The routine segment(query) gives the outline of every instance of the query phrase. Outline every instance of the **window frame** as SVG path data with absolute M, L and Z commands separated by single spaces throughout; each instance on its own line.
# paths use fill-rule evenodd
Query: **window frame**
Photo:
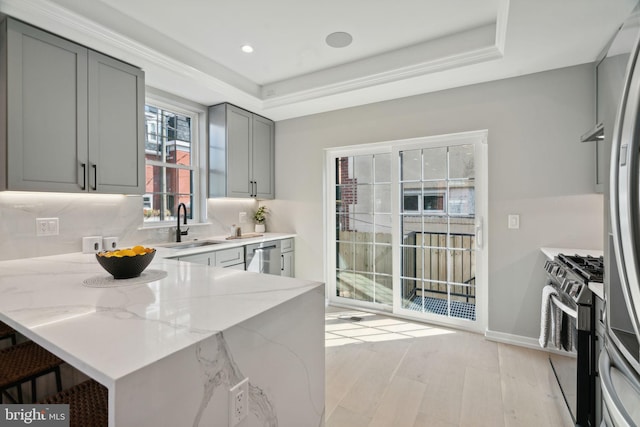
M 192 170 L 192 189 L 193 199 L 191 209 L 192 216 L 188 220 L 188 224 L 201 224 L 206 223 L 206 157 L 204 151 L 206 147 L 206 109 L 184 102 L 155 95 L 147 94 L 144 105 L 160 108 L 169 112 L 187 116 L 191 119 L 191 167 L 176 165 L 176 169 Z M 175 226 L 176 219 L 160 221 L 145 221 L 143 216 L 143 228 L 158 228 Z M 165 166 L 164 162 L 153 160 L 147 160 L 145 151 L 145 182 L 146 180 L 146 167 L 150 165 L 155 166 Z M 141 201 L 142 208 L 144 209 L 144 202 L 146 194 L 146 188 Z M 146 120 L 145 122 L 145 142 L 146 140 Z
M 403 211 L 405 212 L 419 214 L 427 213 L 434 214 L 443 214 L 447 212 L 448 201 L 447 198 L 446 190 L 419 190 L 407 190 L 402 194 L 403 200 Z M 439 197 L 442 201 L 442 209 L 427 209 L 426 197 Z M 407 198 L 416 198 L 417 209 L 413 209 L 407 208 Z

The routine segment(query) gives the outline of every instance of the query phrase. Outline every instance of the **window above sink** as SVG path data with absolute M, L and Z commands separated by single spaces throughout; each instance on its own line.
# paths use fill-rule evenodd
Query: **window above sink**
M 145 141 L 146 185 L 143 197 L 143 226 L 148 227 L 162 227 L 176 225 L 176 210 L 179 203 L 184 203 L 187 207 L 188 225 L 206 223 L 206 185 L 203 181 L 202 171 L 206 166 L 206 158 L 203 151 L 207 146 L 201 140 L 206 133 L 206 111 L 204 107 L 184 103 L 177 99 L 168 98 L 166 94 L 148 88 L 145 109 Z

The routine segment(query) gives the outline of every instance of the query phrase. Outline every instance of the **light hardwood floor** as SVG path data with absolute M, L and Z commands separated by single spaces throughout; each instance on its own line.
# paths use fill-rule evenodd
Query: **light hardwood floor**
M 415 322 L 351 310 L 329 307 L 326 314 L 326 427 L 372 427 L 507 426 L 572 426 L 571 421 L 554 378 L 545 352 L 488 341 L 482 335 L 437 327 Z M 352 316 L 361 317 L 360 321 L 349 320 Z

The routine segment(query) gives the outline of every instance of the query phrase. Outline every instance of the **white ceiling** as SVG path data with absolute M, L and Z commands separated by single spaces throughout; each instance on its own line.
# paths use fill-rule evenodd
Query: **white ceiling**
M 277 120 L 574 65 L 594 61 L 638 1 L 634 0 L 380 0 L 272 0 L 268 2 L 259 0 L 0 0 L 0 11 L 140 66 L 146 71 L 146 84 L 206 105 L 228 101 Z M 354 37 L 349 47 L 336 49 L 326 45 L 325 36 L 336 31 L 346 31 Z M 242 53 L 240 46 L 250 43 L 256 51 L 251 54 Z

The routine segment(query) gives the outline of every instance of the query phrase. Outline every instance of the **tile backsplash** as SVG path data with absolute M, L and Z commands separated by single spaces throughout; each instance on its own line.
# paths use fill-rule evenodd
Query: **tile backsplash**
M 82 251 L 82 237 L 97 235 L 107 237 L 119 237 L 121 247 L 136 244 L 147 245 L 175 241 L 175 227 L 156 227 L 144 228 L 142 218 L 142 196 L 13 192 L 0 192 L 0 260 L 40 256 Z M 207 223 L 202 225 L 189 225 L 189 235 L 184 239 L 203 238 L 228 234 L 231 224 L 241 225 L 244 233 L 253 231 L 252 215 L 259 203 L 254 200 L 232 199 L 208 199 L 207 204 Z M 59 236 L 36 236 L 36 218 L 50 218 L 59 217 Z M 238 224 L 238 213 L 247 211 L 247 223 Z

